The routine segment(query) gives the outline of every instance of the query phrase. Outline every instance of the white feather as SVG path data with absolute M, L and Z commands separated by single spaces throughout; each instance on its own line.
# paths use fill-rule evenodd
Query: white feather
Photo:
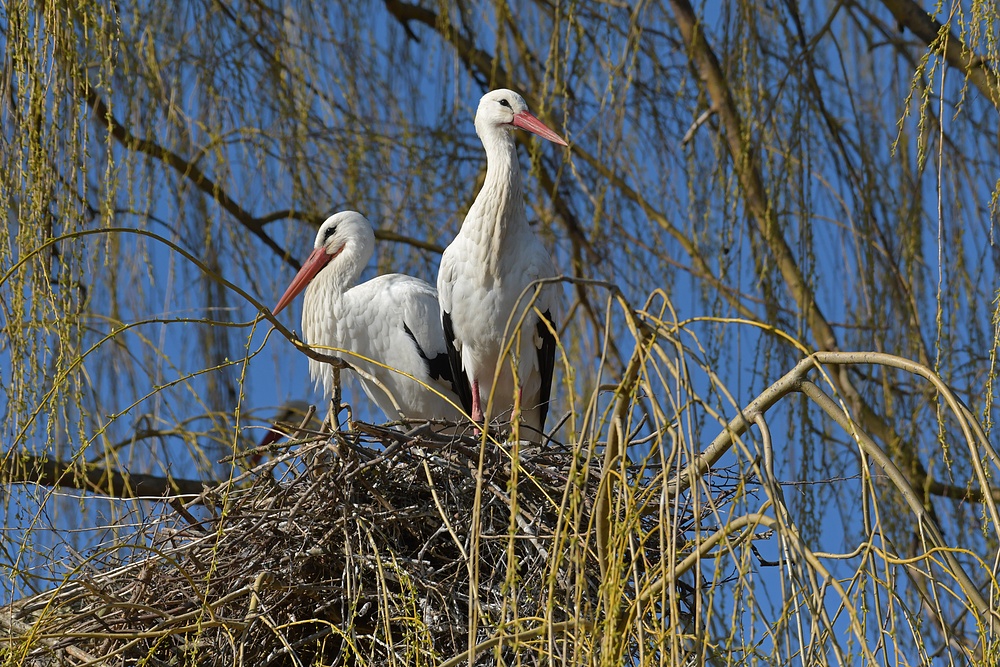
M 458 420 L 461 413 L 455 406 L 460 405 L 448 381 L 432 378 L 428 371 L 428 363 L 421 353 L 432 359 L 446 352 L 436 291 L 432 286 L 419 279 L 399 274 L 383 275 L 358 285 L 354 284 L 374 253 L 374 236 L 370 223 L 359 213 L 348 211 L 331 216 L 318 231 L 314 253 L 336 254 L 306 285 L 301 326 L 305 342 L 323 352 L 337 356 L 361 372 L 358 377 L 365 392 L 389 419 L 405 418 Z M 310 376 L 330 395 L 333 390 L 333 373 L 330 365 L 309 359 Z

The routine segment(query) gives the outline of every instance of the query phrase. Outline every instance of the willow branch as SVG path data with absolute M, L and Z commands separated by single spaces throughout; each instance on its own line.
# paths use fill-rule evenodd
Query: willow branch
M 648 344 L 651 339 L 651 334 L 647 332 L 643 338 L 639 339 L 623 378 L 615 390 L 616 402 L 612 417 L 605 448 L 602 469 L 602 478 L 593 511 L 598 555 L 603 581 L 607 579 L 609 570 L 610 533 L 612 522 L 612 505 L 615 476 L 626 453 L 627 441 L 627 430 L 625 424 L 629 408 L 633 405 L 640 372 L 646 362 Z
M 769 386 L 740 411 L 714 439 L 706 449 L 693 458 L 679 476 L 665 484 L 668 497 L 675 497 L 690 487 L 696 478 L 705 474 L 732 446 L 735 440 L 743 435 L 750 427 L 757 417 L 763 415 L 781 399 L 790 393 L 800 390 L 799 386 L 808 371 L 815 367 L 816 363 L 812 356 L 799 361 L 795 367 Z
M 728 150 L 750 215 L 770 251 L 788 290 L 804 317 L 819 351 L 838 351 L 838 342 L 833 328 L 822 312 L 816 299 L 783 234 L 767 196 L 757 157 L 750 144 L 749 139 L 725 76 L 690 3 L 686 0 L 671 0 L 676 22 L 688 49 L 689 55 L 718 113 Z M 878 414 L 853 386 L 846 367 L 842 366 L 831 375 L 836 389 L 855 409 L 864 428 L 887 445 L 890 452 L 899 455 L 912 485 L 931 494 L 952 496 L 957 493 L 965 496 L 964 490 L 949 487 L 933 480 L 909 443 L 905 443 L 883 416 Z
M 926 483 L 927 487 L 917 487 L 911 470 L 906 480 L 914 488 L 925 488 L 930 494 L 961 500 L 972 500 L 987 504 L 991 512 L 995 512 L 994 503 L 1000 502 L 1000 489 L 989 485 L 988 476 L 978 463 L 978 456 L 985 456 L 1000 467 L 1000 457 L 989 445 L 988 440 L 971 413 L 953 398 L 947 388 L 930 369 L 896 356 L 880 353 L 818 352 L 800 361 L 793 369 L 772 384 L 740 411 L 714 439 L 705 450 L 698 454 L 676 478 L 667 483 L 667 494 L 673 497 L 690 487 L 696 477 L 703 475 L 730 449 L 736 439 L 744 434 L 757 417 L 764 414 L 788 393 L 801 391 L 808 372 L 822 364 L 837 366 L 851 364 L 869 363 L 904 369 L 927 379 L 939 393 L 945 394 L 956 418 L 967 423 L 962 426 L 967 442 L 972 443 L 978 440 L 985 451 L 970 451 L 970 457 L 975 463 L 980 489 L 947 484 L 925 477 L 916 476 L 918 481 Z M 911 463 L 910 457 L 890 450 L 890 454 L 899 455 L 905 465 Z M 827 375 L 832 380 L 837 376 L 831 373 Z
M 305 211 L 293 209 L 282 209 L 254 219 L 262 227 L 281 220 L 293 220 L 306 222 L 318 228 L 323 220 L 319 215 Z M 444 248 L 438 244 L 404 235 L 388 229 L 382 228 L 374 230 L 375 238 L 380 241 L 386 241 L 408 245 L 423 250 L 439 254 L 443 253 Z
M 688 0 L 671 0 L 677 25 L 681 32 L 690 57 L 710 97 L 725 131 L 725 139 L 746 204 L 759 232 L 767 244 L 789 290 L 806 319 L 819 349 L 836 350 L 838 346 L 835 333 L 823 314 L 794 255 L 783 234 L 766 194 L 766 190 L 756 154 L 751 147 L 734 99 L 718 60 L 708 42 L 699 20 Z
M 819 406 L 846 431 L 850 433 L 865 452 L 885 473 L 899 492 L 917 519 L 917 531 L 926 536 L 934 547 L 938 547 L 952 574 L 976 610 L 979 618 L 987 620 L 995 632 L 1000 626 L 1000 615 L 982 595 L 979 587 L 973 582 L 944 539 L 933 515 L 922 504 L 921 494 L 911 487 L 906 477 L 886 453 L 872 438 L 856 425 L 837 403 L 812 382 L 804 381 L 800 384 L 800 390 Z
M 285 262 L 297 270 L 302 266 L 294 259 L 264 231 L 264 223 L 273 221 L 273 217 L 257 218 L 238 204 L 222 187 L 209 177 L 195 164 L 154 141 L 140 138 L 131 133 L 127 127 L 116 118 L 94 89 L 90 88 L 87 92 L 87 101 L 99 122 L 105 125 L 112 137 L 127 149 L 137 151 L 162 161 L 188 180 L 198 189 L 209 196 L 242 225 L 261 241 Z M 305 214 L 298 213 L 287 217 L 298 217 Z
M 402 235 L 390 230 L 382 228 L 373 231 L 377 240 L 401 243 L 420 249 L 437 254 L 443 254 L 444 248 L 438 244 L 429 241 L 416 239 L 408 236 Z
M 905 26 L 927 45 L 929 49 L 942 53 L 949 64 L 961 70 L 972 84 L 976 86 L 995 107 L 1000 111 L 1000 80 L 982 56 L 976 54 L 957 36 L 947 26 L 940 23 L 921 6 L 912 0 L 881 0 L 883 5 L 891 12 L 900 25 Z

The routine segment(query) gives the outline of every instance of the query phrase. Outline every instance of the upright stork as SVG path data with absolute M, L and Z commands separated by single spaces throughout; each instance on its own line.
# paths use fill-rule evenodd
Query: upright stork
M 565 147 L 567 143 L 529 112 L 523 97 L 512 91 L 500 88 L 481 97 L 475 120 L 476 131 L 486 150 L 487 168 L 485 181 L 453 242 L 446 249 L 441 260 L 437 284 L 449 357 L 463 406 L 475 422 L 481 422 L 492 394 L 495 415 L 507 409 L 517 397 L 521 415 L 521 438 L 541 442 L 550 395 L 556 346 L 553 317 L 559 300 L 557 285 L 543 284 L 535 300 L 531 291 L 521 300 L 522 293 L 531 282 L 557 275 L 550 255 L 528 225 L 514 133 L 518 127 Z M 504 357 L 504 332 L 514 343 L 511 357 Z M 510 360 L 517 368 L 517 387 Z

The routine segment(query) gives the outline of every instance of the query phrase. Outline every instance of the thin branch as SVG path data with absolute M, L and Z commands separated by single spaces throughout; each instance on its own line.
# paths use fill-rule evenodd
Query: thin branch
M 813 357 L 808 357 L 798 362 L 795 367 L 769 386 L 740 411 L 714 439 L 705 450 L 698 454 L 677 477 L 667 483 L 665 491 L 668 497 L 674 498 L 690 487 L 695 479 L 705 474 L 732 446 L 735 439 L 743 435 L 759 415 L 763 415 L 783 397 L 796 390 L 807 372 L 816 365 Z
M 306 222 L 318 229 L 324 219 L 318 214 L 292 209 L 283 209 L 255 218 L 260 227 L 282 220 L 293 220 Z M 438 244 L 404 235 L 384 228 L 373 230 L 377 240 L 399 243 L 438 254 L 442 254 L 444 248 Z
M 471 68 L 486 78 L 489 86 L 512 87 L 512 81 L 509 75 L 493 56 L 484 50 L 476 47 L 471 40 L 461 34 L 448 22 L 440 21 L 438 14 L 431 10 L 399 0 L 384 0 L 388 11 L 407 31 L 411 31 L 409 24 L 413 21 L 423 24 L 439 32 L 458 52 L 463 59 L 467 61 Z
M 717 112 L 714 106 L 705 110 L 691 125 L 681 140 L 681 146 L 685 146 L 692 140 L 698 129 L 708 121 Z
M 694 457 L 678 477 L 667 484 L 668 497 L 674 497 L 690 487 L 695 478 L 705 474 L 731 447 L 736 439 L 746 432 L 757 417 L 764 414 L 782 398 L 792 392 L 801 390 L 809 372 L 823 364 L 838 366 L 869 363 L 896 367 L 918 375 L 928 380 L 940 394 L 945 394 L 947 388 L 931 370 L 921 365 L 893 355 L 878 353 L 835 352 L 818 352 L 799 361 L 796 366 L 768 387 L 741 410 L 713 440 L 706 449 Z M 943 483 L 926 474 L 922 477 L 910 474 L 907 481 L 913 488 L 924 489 L 934 495 L 960 500 L 970 500 L 987 503 L 992 511 L 994 502 L 1000 502 L 1000 488 L 989 486 L 986 472 L 978 469 L 976 474 L 982 488 L 976 489 Z M 956 418 L 968 422 L 962 425 L 968 442 L 978 439 L 985 449 L 990 444 L 971 413 L 959 402 L 951 405 Z M 970 456 L 975 462 L 982 453 L 999 466 L 998 456 L 991 448 L 983 452 L 970 451 Z M 890 454 L 899 455 L 904 464 L 910 465 L 908 457 L 897 451 L 890 450 Z M 837 374 L 828 373 L 827 376 L 836 387 Z M 921 483 L 926 486 L 917 486 L 914 477 Z
M 791 294 L 798 304 L 812 332 L 818 348 L 826 350 L 836 350 L 838 345 L 835 333 L 820 308 L 804 274 L 795 259 L 794 254 L 783 235 L 767 196 L 767 192 L 755 152 L 747 142 L 742 120 L 725 75 L 715 54 L 708 42 L 700 20 L 687 0 L 670 0 L 677 24 L 687 45 L 689 56 L 706 88 L 724 130 L 726 143 L 744 196 L 747 208 L 769 248 Z

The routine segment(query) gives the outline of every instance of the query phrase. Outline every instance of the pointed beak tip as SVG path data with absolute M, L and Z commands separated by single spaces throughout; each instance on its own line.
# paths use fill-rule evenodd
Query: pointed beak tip
M 307 287 L 310 282 L 340 251 L 331 255 L 326 253 L 323 248 L 316 248 L 300 269 L 274 308 L 271 313 L 275 316 L 291 303 L 294 298 Z
M 272 310 L 271 313 L 275 317 L 285 309 L 298 294 L 304 286 L 300 287 L 295 285 L 291 285 L 282 296 Z
M 568 143 L 536 117 L 526 111 L 515 115 L 512 124 L 516 127 L 523 129 L 551 142 L 564 146 L 568 146 Z

